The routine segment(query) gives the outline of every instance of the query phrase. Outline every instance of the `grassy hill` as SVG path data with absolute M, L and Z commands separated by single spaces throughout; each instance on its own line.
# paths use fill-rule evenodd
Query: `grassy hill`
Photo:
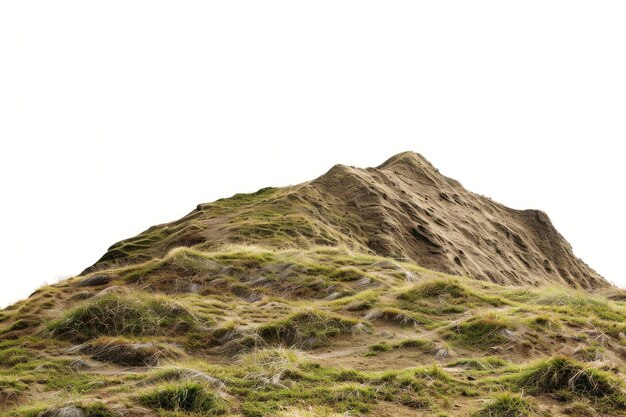
M 286 189 L 268 189 L 203 205 L 179 221 L 152 228 L 138 236 L 113 245 L 98 263 L 76 277 L 39 289 L 27 299 L 0 311 L 0 416 L 61 417 L 150 416 L 482 416 L 626 416 L 626 292 L 610 286 L 585 265 L 570 257 L 567 266 L 549 269 L 535 263 L 546 240 L 554 239 L 549 256 L 570 251 L 558 233 L 537 238 L 520 226 L 526 215 L 513 214 L 514 221 L 500 216 L 499 224 L 508 224 L 509 235 L 482 234 L 479 241 L 495 240 L 503 254 L 515 246 L 529 265 L 514 275 L 478 275 L 487 268 L 489 250 L 473 251 L 463 245 L 466 256 L 459 266 L 450 248 L 464 244 L 454 226 L 414 234 L 402 216 L 391 216 L 392 206 L 384 206 L 385 223 L 376 239 L 369 235 L 381 210 L 356 197 L 357 209 L 340 212 L 337 197 L 326 196 L 316 212 L 302 192 L 330 179 L 327 175 L 311 183 Z M 335 192 L 359 190 L 342 168 L 331 174 Z M 448 217 L 433 215 L 447 224 L 453 224 L 447 208 Z M 520 257 L 499 264 L 512 266 Z M 445 199 L 431 206 L 448 205 Z

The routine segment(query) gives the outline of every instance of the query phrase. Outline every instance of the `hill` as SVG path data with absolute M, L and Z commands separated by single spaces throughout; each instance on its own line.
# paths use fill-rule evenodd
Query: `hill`
M 275 248 L 309 248 L 317 246 L 342 246 L 365 253 L 407 261 L 442 272 L 505 284 L 553 284 L 589 289 L 607 286 L 607 282 L 573 254 L 570 244 L 558 233 L 545 213 L 535 210 L 515 210 L 468 191 L 457 181 L 444 176 L 418 153 L 404 152 L 391 158 L 377 168 L 361 169 L 338 164 L 316 180 L 286 188 L 267 188 L 250 195 L 241 195 L 198 206 L 196 210 L 180 220 L 151 228 L 137 236 L 113 245 L 91 271 L 116 264 L 141 261 L 164 255 L 170 249 L 181 246 L 193 247 L 204 250 L 213 250 L 225 244 L 255 244 Z
M 512 210 L 466 190 L 457 182 L 443 176 L 418 154 L 406 153 L 395 156 L 377 168 L 360 169 L 338 165 L 314 181 L 286 188 L 272 188 L 200 205 L 181 220 L 157 226 L 112 246 L 98 262 L 76 277 L 39 289 L 27 299 L 0 311 L 0 416 L 76 417 L 123 416 L 464 416 L 625 416 L 626 292 L 613 287 L 573 255 L 570 247 L 542 212 Z

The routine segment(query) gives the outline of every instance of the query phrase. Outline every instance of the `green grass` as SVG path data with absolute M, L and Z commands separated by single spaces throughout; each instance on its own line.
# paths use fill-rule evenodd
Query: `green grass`
M 0 350 L 0 367 L 13 367 L 19 364 L 28 362 L 33 359 L 32 353 L 25 349 L 18 347 L 11 347 L 6 349 Z
M 511 321 L 494 313 L 482 314 L 460 323 L 447 330 L 444 336 L 463 346 L 480 349 L 505 343 L 507 339 L 504 333 L 505 330 L 513 330 L 514 327 Z
M 529 327 L 543 331 L 546 330 L 558 330 L 562 328 L 561 324 L 553 315 L 549 314 L 542 314 L 533 317 L 527 320 L 526 323 Z
M 492 401 L 478 411 L 473 413 L 471 417 L 532 417 L 536 416 L 539 417 L 540 415 L 536 406 L 528 400 L 518 395 L 507 393 L 499 395 Z
M 189 382 L 182 384 L 166 384 L 153 389 L 140 395 L 138 400 L 145 406 L 154 409 L 159 409 L 183 412 L 196 413 L 207 416 L 224 414 L 226 410 L 226 404 L 218 395 L 210 391 L 204 386 L 198 383 Z
M 306 349 L 313 348 L 322 345 L 332 338 L 344 333 L 349 333 L 359 322 L 353 319 L 322 312 L 310 311 L 306 311 L 291 316 L 283 320 L 273 322 L 260 326 L 257 330 L 258 336 L 264 341 L 271 344 L 276 344 L 288 346 L 295 346 Z
M 130 414 L 143 407 L 162 417 L 203 416 L 221 413 L 235 417 L 371 415 L 383 412 L 439 416 L 456 416 L 455 403 L 472 401 L 474 416 L 529 416 L 547 402 L 558 413 L 575 417 L 623 414 L 624 361 L 620 355 L 626 346 L 626 322 L 619 321 L 626 310 L 626 303 L 564 289 L 513 288 L 446 275 L 395 260 L 354 252 L 344 247 L 312 247 L 308 249 L 272 249 L 273 242 L 267 246 L 220 246 L 218 251 L 205 251 L 203 246 L 169 248 L 145 263 L 119 265 L 104 272 L 117 276 L 115 293 L 100 297 L 93 288 L 81 289 L 84 298 L 75 297 L 76 287 L 62 283 L 2 312 L 1 329 L 9 332 L 0 334 L 0 394 L 12 398 L 3 417 L 32 416 L 79 399 L 105 399 L 110 408 Z M 601 370 L 569 358 L 546 360 L 529 366 L 528 360 L 547 357 L 564 350 L 580 361 L 605 359 Z M 270 209 L 261 215 L 234 219 L 247 222 L 273 221 Z M 242 197 L 242 204 L 265 204 L 271 193 L 260 199 Z M 419 284 L 407 284 L 407 271 L 419 276 Z M 289 217 L 280 233 L 289 233 Z M 93 366 L 74 368 L 78 360 Z M 190 282 L 201 289 L 187 292 Z M 248 300 L 251 291 L 263 297 Z M 494 396 L 508 390 L 518 393 Z M 501 307 L 490 314 L 491 305 Z M 47 332 L 37 323 L 47 323 Z
M 465 358 L 457 360 L 449 364 L 448 366 L 455 367 L 466 367 L 474 370 L 483 371 L 492 371 L 509 365 L 509 362 L 501 358 L 494 356 L 480 358 L 479 359 L 473 358 Z
M 383 342 L 369 346 L 366 356 L 376 356 L 380 353 L 388 352 L 400 349 L 416 349 L 425 353 L 432 353 L 435 349 L 435 345 L 432 341 L 425 339 L 406 339 L 391 343 Z
M 593 296 L 587 293 L 559 288 L 550 288 L 544 292 L 542 296 L 538 297 L 535 301 L 538 305 L 547 306 L 553 311 L 574 316 L 585 317 L 596 317 L 597 319 L 611 322 L 622 323 L 626 322 L 626 314 L 623 309 L 616 308 L 615 304 L 599 297 Z
M 452 280 L 442 279 L 433 279 L 416 285 L 410 289 L 403 292 L 399 295 L 399 298 L 405 300 L 413 302 L 420 300 L 427 299 L 445 298 L 449 302 L 455 300 L 461 300 L 469 298 L 470 293 L 467 288 Z
M 558 356 L 548 360 L 539 362 L 520 374 L 517 380 L 518 387 L 530 393 L 539 394 L 559 394 L 567 397 L 584 398 L 599 402 L 611 408 L 626 409 L 626 399 L 623 384 L 613 376 L 608 373 L 584 365 L 566 357 Z
M 164 297 L 148 296 L 125 296 L 110 294 L 88 302 L 66 313 L 64 317 L 53 322 L 48 325 L 48 330 L 57 337 L 81 341 L 100 336 L 135 336 L 165 334 L 174 332 L 187 331 L 195 326 L 195 320 L 193 316 L 188 310 Z

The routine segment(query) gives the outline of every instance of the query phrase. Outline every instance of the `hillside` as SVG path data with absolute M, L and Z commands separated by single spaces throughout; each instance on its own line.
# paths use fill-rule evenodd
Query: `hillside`
M 607 286 L 607 282 L 573 254 L 570 244 L 558 233 L 545 213 L 535 210 L 514 210 L 466 190 L 458 181 L 445 177 L 418 153 L 404 152 L 391 158 L 377 168 L 362 169 L 337 165 L 316 180 L 286 188 L 267 188 L 250 195 L 239 195 L 207 204 L 200 204 L 195 211 L 175 222 L 153 227 L 138 236 L 113 245 L 92 270 L 117 264 L 141 261 L 165 255 L 171 248 L 186 246 L 206 250 L 214 250 L 225 244 L 256 244 L 273 248 L 309 248 L 317 246 L 344 246 L 361 252 L 409 262 L 450 274 L 461 275 L 502 284 L 552 284 L 589 289 Z
M 626 416 L 626 291 L 614 288 L 573 255 L 571 248 L 542 212 L 513 210 L 464 189 L 459 183 L 443 176 L 420 155 L 404 152 L 376 168 L 361 169 L 338 165 L 314 181 L 286 188 L 271 188 L 202 205 L 180 220 L 157 226 L 112 246 L 101 259 L 78 276 L 39 289 L 27 299 L 0 311 L 0 416 L 47 417 L 160 416 L 294 416 L 464 416 L 481 417 L 552 416 Z

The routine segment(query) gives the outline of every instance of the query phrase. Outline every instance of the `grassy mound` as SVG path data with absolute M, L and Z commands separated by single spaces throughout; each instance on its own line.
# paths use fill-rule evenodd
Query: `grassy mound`
M 295 350 L 283 348 L 269 348 L 265 349 L 260 349 L 240 356 L 237 362 L 246 372 L 244 379 L 253 382 L 255 386 L 262 387 L 271 385 L 276 386 L 283 386 L 282 382 L 283 378 L 297 372 L 300 364 L 304 362 L 300 354 Z
M 320 312 L 301 312 L 282 320 L 263 325 L 257 331 L 259 337 L 267 343 L 291 346 L 296 346 L 305 349 L 310 349 L 324 344 L 327 340 L 340 334 L 350 332 L 353 327 L 360 322 L 356 320 Z
M 79 341 L 83 341 L 99 336 L 134 336 L 163 334 L 167 332 L 190 329 L 194 324 L 194 318 L 189 311 L 177 304 L 160 297 L 150 296 L 133 297 L 110 294 L 89 302 L 70 311 L 64 317 L 49 324 L 48 329 L 54 336 Z
M 366 356 L 375 356 L 381 353 L 401 349 L 415 349 L 424 353 L 431 353 L 436 351 L 436 346 L 432 341 L 425 339 L 405 339 L 391 344 L 384 342 L 369 346 Z
M 32 358 L 32 354 L 28 350 L 18 347 L 9 347 L 5 349 L 0 349 L 0 367 L 12 367 L 18 364 L 27 362 Z
M 476 348 L 484 348 L 501 344 L 508 340 L 505 334 L 505 330 L 511 330 L 513 327 L 512 323 L 504 318 L 492 313 L 493 314 L 485 314 L 474 317 L 455 326 L 448 331 L 445 336 L 452 339 L 461 345 Z
M 142 404 L 153 409 L 160 409 L 181 412 L 189 412 L 202 414 L 203 416 L 218 415 L 222 414 L 226 411 L 224 401 L 214 393 L 209 391 L 202 385 L 198 383 L 187 383 L 183 384 L 173 384 L 163 385 L 141 395 L 139 399 Z
M 527 400 L 519 396 L 507 393 L 498 396 L 491 402 L 478 411 L 472 414 L 472 417 L 527 417 L 540 416 L 540 415 L 535 406 Z
M 366 320 L 376 320 L 388 322 L 388 323 L 403 326 L 415 326 L 428 323 L 429 321 L 416 313 L 392 307 L 384 307 L 386 308 L 372 310 L 363 318 Z
M 615 408 L 626 409 L 626 399 L 622 384 L 609 374 L 591 367 L 587 367 L 575 361 L 565 357 L 555 357 L 546 361 L 542 361 L 529 369 L 519 377 L 519 387 L 529 392 L 538 394 L 545 393 L 570 394 L 576 397 L 580 397 L 602 402 Z
M 133 341 L 123 338 L 101 337 L 86 344 L 81 348 L 81 352 L 89 354 L 95 360 L 129 366 L 155 366 L 162 358 L 169 357 L 174 358 L 178 356 L 173 350 L 154 343 L 144 343 Z
M 398 298 L 400 299 L 414 302 L 418 300 L 441 298 L 446 298 L 446 301 L 464 299 L 468 298 L 470 294 L 467 288 L 452 280 L 442 279 L 433 279 L 416 285 L 410 289 L 400 294 Z
M 465 358 L 459 359 L 447 365 L 453 367 L 463 367 L 474 370 L 481 371 L 490 371 L 504 367 L 508 365 L 508 362 L 498 357 L 494 356 L 488 356 L 490 357 L 479 358 L 481 359 L 471 358 Z

